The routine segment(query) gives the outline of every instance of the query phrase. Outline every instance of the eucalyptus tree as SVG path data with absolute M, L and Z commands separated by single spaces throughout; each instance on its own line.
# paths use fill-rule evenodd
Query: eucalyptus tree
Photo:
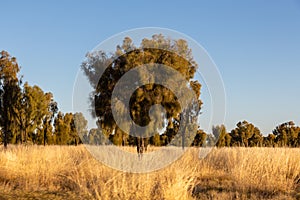
M 2 140 L 5 148 L 7 147 L 9 140 L 13 133 L 16 128 L 16 117 L 15 112 L 17 103 L 19 98 L 20 90 L 20 81 L 18 75 L 20 70 L 19 66 L 15 57 L 11 57 L 6 51 L 1 51 L 0 54 L 0 127 L 2 135 Z
M 46 93 L 39 87 L 35 85 L 31 86 L 26 82 L 24 85 L 23 89 L 19 94 L 18 102 L 16 102 L 14 112 L 16 115 L 16 120 L 19 127 L 20 133 L 20 138 L 19 136 L 16 142 L 20 141 L 21 144 L 25 142 L 26 143 L 30 140 L 36 140 L 30 137 L 38 138 L 37 137 L 39 133 L 42 128 L 44 131 L 48 130 L 49 125 L 50 121 L 49 120 L 53 118 L 53 116 L 57 109 L 57 106 L 53 99 L 53 95 L 50 93 Z M 43 142 L 45 143 L 46 138 L 44 136 Z M 42 135 L 46 136 L 43 134 L 47 132 L 43 132 Z
M 286 122 L 279 125 L 273 130 L 273 133 L 276 137 L 275 142 L 276 140 L 277 145 L 281 146 L 285 147 L 283 146 L 295 147 L 300 146 L 300 140 L 299 142 L 300 134 L 300 127 L 295 126 L 295 123 L 292 121 L 288 121 L 290 122 Z
M 261 146 L 262 144 L 263 139 L 262 134 L 261 134 L 259 129 L 252 124 L 244 120 L 245 121 L 239 122 L 237 123 L 236 128 L 232 130 L 230 134 L 231 138 L 231 146 L 242 146 L 246 147 L 253 146 Z
M 202 103 L 200 99 L 200 92 L 201 84 L 193 79 L 198 66 L 193 57 L 192 52 L 185 40 L 180 39 L 176 40 L 172 40 L 160 34 L 154 35 L 150 39 L 144 38 L 137 48 L 130 37 L 125 37 L 122 45 L 116 46 L 115 52 L 111 52 L 95 51 L 86 55 L 86 59 L 81 66 L 90 83 L 94 90 L 91 96 L 90 104 L 93 111 L 92 114 L 98 118 L 98 122 L 102 131 L 108 138 L 112 138 L 114 142 L 120 145 L 128 143 L 132 134 L 136 139 L 136 144 L 145 147 L 151 135 L 147 135 L 150 131 L 157 140 L 159 131 L 162 138 L 168 143 L 176 136 L 180 123 L 185 123 L 186 120 L 194 120 L 198 114 Z M 178 72 L 188 84 L 190 90 L 194 92 L 197 100 L 188 109 L 195 116 L 186 116 L 181 107 L 178 98 L 173 91 L 161 84 L 155 82 L 166 74 L 162 74 L 157 77 L 153 75 L 153 70 L 158 64 L 170 67 Z M 144 80 L 149 80 L 148 84 L 144 84 L 136 89 L 131 93 L 126 89 L 125 85 L 131 83 L 125 82 L 124 88 L 120 92 L 119 99 L 112 99 L 113 93 L 116 86 L 123 76 L 132 70 L 134 74 L 131 79 L 138 80 L 130 84 L 138 84 Z M 130 118 L 133 122 L 141 127 L 147 127 L 148 133 L 142 136 L 135 133 L 139 132 L 131 125 L 124 129 L 119 127 L 128 117 L 124 111 L 126 107 L 121 98 L 126 98 L 130 95 L 129 108 Z M 152 121 L 150 114 L 152 105 L 161 105 L 166 111 L 156 110 L 152 113 L 155 118 L 163 118 L 166 120 L 160 120 Z M 115 106 L 121 120 L 121 124 L 117 124 L 113 116 L 112 106 Z M 170 76 L 170 81 L 176 86 L 178 91 L 181 91 L 179 80 L 174 76 Z M 138 70 L 133 71 L 143 65 L 148 65 L 147 69 Z M 186 126 L 187 130 L 183 132 L 187 132 L 193 128 Z M 188 142 L 182 140 L 182 143 Z M 194 139 L 190 138 L 191 142 Z
M 226 128 L 224 125 L 219 125 L 221 126 L 216 125 L 218 126 L 213 126 L 212 129 L 212 133 L 214 137 L 216 140 L 216 145 L 217 147 L 221 147 L 230 146 L 231 138 L 231 136 L 227 133 Z

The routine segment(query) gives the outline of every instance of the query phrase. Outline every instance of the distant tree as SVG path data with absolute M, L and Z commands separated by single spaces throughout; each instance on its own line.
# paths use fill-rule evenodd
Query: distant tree
M 15 57 L 11 57 L 6 51 L 1 51 L 0 54 L 0 125 L 2 136 L 2 140 L 5 148 L 7 147 L 9 140 L 12 135 L 12 131 L 16 129 L 16 118 L 14 110 L 16 110 L 15 106 L 16 107 L 20 91 L 20 81 L 18 77 L 18 73 L 20 69 L 18 65 L 17 61 Z
M 161 145 L 165 146 L 166 145 L 170 144 L 170 143 L 174 138 L 178 132 L 180 127 L 180 124 L 178 123 L 172 124 L 174 123 L 169 122 L 168 124 L 165 132 L 161 134 Z M 179 145 L 180 147 L 180 144 L 176 144 Z
M 101 145 L 100 132 L 99 133 L 97 128 L 94 128 L 90 130 L 88 136 L 88 143 L 91 145 Z
M 244 120 L 245 121 L 237 123 L 237 128 L 231 131 L 230 135 L 231 137 L 231 146 L 242 146 L 246 147 L 253 146 L 260 146 L 262 145 L 262 141 L 263 139 L 259 129 L 252 124 Z
M 189 117 L 182 111 L 175 95 L 170 89 L 158 84 L 146 84 L 139 88 L 132 94 L 126 94 L 129 92 L 124 89 L 122 96 L 126 96 L 131 95 L 129 110 L 130 108 L 130 116 L 137 125 L 142 126 L 147 126 L 152 133 L 162 128 L 165 124 L 160 124 L 152 123 L 148 114 L 152 105 L 159 104 L 163 106 L 166 110 L 166 117 L 168 121 L 166 132 L 161 135 L 162 139 L 161 144 L 169 143 L 171 139 L 176 133 L 173 128 L 177 126 L 184 117 L 188 120 L 196 120 L 190 115 L 198 116 L 199 110 L 202 104 L 199 98 L 201 85 L 196 81 L 192 80 L 196 72 L 197 66 L 187 42 L 181 39 L 173 40 L 166 38 L 162 35 L 153 35 L 151 39 L 143 39 L 139 47 L 135 47 L 132 41 L 129 37 L 125 37 L 122 45 L 116 47 L 116 51 L 112 54 L 108 54 L 100 51 L 87 54 L 86 59 L 81 66 L 91 85 L 95 89 L 91 96 L 91 107 L 96 109 L 93 113 L 98 119 L 100 126 L 103 131 L 114 143 L 119 145 L 126 144 L 130 137 L 117 126 L 112 114 L 111 106 L 113 102 L 118 109 L 121 118 L 124 119 L 122 116 L 125 105 L 118 99 L 111 100 L 112 94 L 117 83 L 124 74 L 140 65 L 148 64 L 152 65 L 157 64 L 162 64 L 170 67 L 178 71 L 185 79 L 189 84 L 190 90 L 195 92 L 198 101 L 192 104 L 188 111 L 194 111 L 189 113 Z M 151 70 L 137 73 L 136 77 L 142 78 L 155 79 L 151 74 Z M 191 142 L 183 140 L 193 140 L 193 138 L 183 137 L 181 142 L 183 144 Z M 193 127 L 186 127 L 185 133 L 195 128 Z M 144 145 L 148 142 L 148 138 L 142 140 Z M 162 113 L 158 112 L 155 116 L 161 117 Z M 129 127 L 133 134 L 137 132 Z M 180 84 L 176 79 L 173 84 Z M 167 50 L 172 50 L 173 52 Z
M 107 138 L 101 133 L 101 129 L 97 128 L 94 128 L 89 131 L 88 138 L 89 142 L 88 143 L 92 145 L 102 145 L 109 144 L 108 139 L 109 138 Z
M 83 136 L 87 134 L 87 122 L 82 113 L 78 113 L 72 114 L 74 113 L 68 113 L 64 114 L 61 112 L 59 112 L 54 120 L 55 135 L 56 139 L 56 144 L 63 145 L 77 145 L 82 143 L 81 137 L 82 138 L 84 137 Z
M 224 125 L 219 125 L 221 126 L 213 126 L 212 128 L 212 132 L 217 141 L 216 144 L 217 147 L 221 147 L 230 146 L 231 140 L 231 136 L 227 133 L 226 128 Z
M 263 137 L 258 128 L 255 128 L 251 138 L 248 139 L 248 146 L 253 147 L 261 147 L 263 144 Z
M 73 116 L 73 120 L 75 124 L 76 131 L 75 134 L 77 134 L 72 137 L 74 137 L 76 142 L 75 143 L 76 146 L 84 136 L 88 134 L 87 125 L 88 125 L 88 121 L 87 121 L 82 113 L 75 113 Z M 79 135 L 79 139 L 78 137 Z
M 55 143 L 59 145 L 67 145 L 70 137 L 69 132 L 70 132 L 69 128 L 69 124 L 66 123 L 64 119 L 64 114 L 62 112 L 58 112 L 57 116 L 56 116 L 54 121 L 55 135 L 56 140 Z
M 206 146 L 211 147 L 215 146 L 216 141 L 217 143 L 215 136 L 214 138 L 213 134 L 207 134 L 206 141 Z
M 50 144 L 55 144 L 55 138 L 53 124 L 55 116 L 58 111 L 58 109 L 57 102 L 54 101 L 52 93 L 49 92 L 44 94 L 44 96 L 43 100 L 45 105 L 47 105 L 47 109 L 45 109 L 45 115 L 41 117 L 42 123 L 38 126 L 38 130 L 34 133 L 33 133 L 31 137 L 34 144 L 38 144 L 39 145 L 43 144 L 44 146 L 47 144 L 52 145 Z
M 77 146 L 81 142 L 80 138 L 76 129 L 76 127 L 74 119 L 74 114 L 72 113 L 66 113 L 64 116 L 63 121 L 64 119 L 64 124 L 66 128 L 66 134 L 68 135 L 68 139 L 67 144 L 69 145 L 73 145 Z
M 53 133 L 53 128 L 52 124 L 55 116 L 58 111 L 58 109 L 57 102 L 54 101 L 52 93 L 47 93 L 45 94 L 47 105 L 48 103 L 48 111 L 44 117 L 43 120 L 43 125 L 40 130 L 42 130 L 43 136 L 43 144 L 45 147 L 46 143 L 51 144 L 55 143 L 54 142 Z
M 20 137 L 17 137 L 16 142 L 27 143 L 29 139 L 32 143 L 36 143 L 38 139 L 42 137 L 45 144 L 46 138 L 44 137 L 47 132 L 47 126 L 49 127 L 52 120 L 53 116 L 57 109 L 56 104 L 53 99 L 52 93 L 44 93 L 42 89 L 37 86 L 30 86 L 25 82 L 23 91 L 19 94 L 19 98 L 16 104 L 14 112 L 16 116 L 17 123 L 19 127 L 20 133 Z M 41 133 L 42 128 L 45 132 Z
M 150 144 L 156 146 L 161 146 L 161 142 L 159 133 L 155 133 L 150 139 Z
M 121 129 L 116 129 L 114 133 L 110 136 L 111 140 L 114 145 L 123 146 L 129 145 L 128 144 L 129 135 L 126 133 L 124 133 Z
M 199 129 L 198 128 L 197 133 L 192 143 L 192 146 L 201 147 L 205 146 L 206 144 L 207 135 L 203 130 Z
M 283 123 L 276 127 L 273 131 L 273 133 L 276 137 L 276 139 L 275 140 L 278 145 L 283 147 L 287 146 L 291 147 L 295 147 L 299 146 L 299 139 L 300 127 L 295 126 L 294 122 L 292 121 L 288 121 L 290 122 Z
M 263 146 L 268 147 L 274 147 L 276 146 L 275 141 L 276 136 L 274 134 L 270 134 L 266 137 L 263 137 Z

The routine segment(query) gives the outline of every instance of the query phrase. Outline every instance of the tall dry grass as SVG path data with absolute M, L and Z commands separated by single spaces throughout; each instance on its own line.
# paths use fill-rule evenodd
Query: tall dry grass
M 167 167 L 155 172 L 143 174 L 134 174 L 117 171 L 100 163 L 91 156 L 84 146 L 75 147 L 59 146 L 9 146 L 8 150 L 0 149 L 0 199 L 123 199 L 241 199 L 300 199 L 300 149 L 276 148 L 229 148 L 213 149 L 204 159 L 199 159 L 199 149 L 191 149 L 178 160 Z

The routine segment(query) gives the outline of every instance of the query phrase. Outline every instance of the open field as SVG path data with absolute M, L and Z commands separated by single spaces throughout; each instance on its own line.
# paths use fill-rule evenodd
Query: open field
M 0 153 L 0 199 L 196 199 L 300 199 L 300 149 L 276 148 L 228 148 L 214 149 L 205 159 L 198 159 L 199 149 L 192 148 L 180 159 L 164 169 L 155 172 L 144 174 L 132 174 L 114 170 L 96 161 L 83 146 L 74 147 L 70 146 L 10 146 L 5 152 L 1 146 Z

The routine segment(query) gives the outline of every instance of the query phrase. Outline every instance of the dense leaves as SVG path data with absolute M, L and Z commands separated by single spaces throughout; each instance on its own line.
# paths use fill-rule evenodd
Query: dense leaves
M 7 52 L 3 51 L 2 50 L 0 60 L 0 114 L 0 124 L 2 136 L 3 143 L 5 148 L 13 134 L 13 131 L 16 131 L 16 127 L 17 127 L 15 110 L 17 105 L 20 92 L 20 86 L 19 88 L 20 83 L 18 77 L 18 73 L 20 69 L 18 65 L 15 57 L 11 57 Z
M 125 37 L 122 45 L 116 47 L 116 51 L 112 54 L 108 54 L 104 52 L 98 51 L 87 54 L 86 61 L 82 63 L 82 68 L 91 85 L 95 89 L 91 96 L 91 108 L 95 108 L 94 114 L 98 119 L 99 125 L 106 136 L 111 139 L 111 142 L 118 145 L 127 145 L 131 141 L 135 141 L 130 136 L 141 137 L 147 137 L 146 141 L 141 141 L 146 143 L 151 135 L 150 140 L 157 144 L 169 144 L 172 138 L 177 134 L 179 126 L 185 116 L 182 109 L 177 96 L 168 88 L 160 84 L 156 84 L 159 80 L 168 81 L 172 80 L 172 86 L 176 85 L 177 91 L 185 91 L 181 87 L 188 84 L 190 90 L 194 92 L 197 99 L 189 109 L 189 113 L 194 113 L 194 120 L 196 120 L 201 106 L 200 95 L 200 90 L 201 86 L 199 82 L 192 80 L 198 67 L 191 54 L 191 50 L 188 46 L 186 41 L 182 40 L 172 40 L 160 35 L 153 35 L 151 39 L 143 39 L 139 47 L 135 47 L 132 41 L 129 37 Z M 146 84 L 136 89 L 132 95 L 127 89 L 120 91 L 119 98 L 111 98 L 116 86 L 122 77 L 131 70 L 143 65 L 147 65 L 146 69 L 136 71 L 133 77 L 138 81 L 128 84 L 134 84 L 143 83 L 143 80 L 151 80 L 150 83 Z M 122 100 L 122 97 L 131 96 L 129 104 L 130 116 L 135 124 L 143 127 L 148 126 L 145 135 L 133 135 L 139 133 L 134 126 L 127 127 L 128 131 L 124 131 L 116 122 L 113 116 L 112 105 L 115 106 L 121 119 L 126 123 L 126 106 Z M 169 74 L 168 80 L 162 78 L 164 74 L 157 74 L 153 75 L 155 67 L 161 67 L 161 65 L 167 66 L 178 72 L 183 78 L 184 84 L 173 75 Z M 164 113 L 160 110 L 153 113 L 154 119 L 165 118 L 165 121 L 159 120 L 151 120 L 149 114 L 150 109 L 154 105 L 160 105 L 165 109 L 166 113 Z M 181 143 L 191 143 L 192 138 L 188 141 L 188 137 Z M 159 134 L 166 139 L 163 141 L 158 141 Z M 188 93 L 182 92 L 180 98 Z M 126 88 L 126 82 L 121 86 Z M 192 127 L 187 127 L 187 129 L 192 129 Z
M 82 136 L 87 133 L 87 123 L 82 114 L 78 113 L 73 114 L 71 113 L 64 114 L 60 111 L 57 115 L 58 107 L 51 92 L 45 93 L 41 88 L 35 85 L 31 87 L 27 82 L 23 85 L 19 73 L 20 68 L 19 67 L 16 58 L 12 57 L 6 52 L 2 50 L 0 60 L 0 132 L 1 136 L 0 140 L 6 148 L 8 143 L 17 144 L 56 144 L 67 145 L 72 144 L 76 145 L 80 143 L 79 132 Z
M 183 40 L 171 41 L 159 35 L 155 35 L 152 39 L 143 40 L 141 46 L 149 47 L 145 51 L 135 50 L 130 38 L 125 38 L 122 47 L 118 46 L 115 55 L 117 59 L 112 68 L 112 58 L 101 52 L 92 55 L 88 54 L 87 61 L 83 63 L 82 67 L 89 78 L 91 84 L 96 90 L 92 95 L 97 96 L 97 101 L 91 101 L 91 106 L 96 106 L 95 115 L 99 117 L 98 125 L 103 131 L 99 128 L 87 129 L 87 122 L 82 113 L 63 113 L 59 110 L 52 93 L 43 91 L 38 85 L 30 86 L 27 82 L 22 84 L 22 78 L 19 74 L 20 68 L 16 59 L 3 50 L 0 55 L 0 141 L 5 147 L 9 144 L 66 145 L 77 145 L 83 143 L 93 145 L 104 145 L 112 143 L 118 145 L 136 145 L 138 139 L 125 133 L 115 125 L 112 119 L 111 112 L 107 107 L 111 104 L 110 99 L 105 96 L 111 94 L 114 85 L 126 71 L 132 68 L 130 59 L 136 62 L 159 62 L 170 65 L 177 69 L 189 80 L 190 86 L 199 99 L 201 85 L 189 79 L 193 77 L 197 66 L 193 61 L 190 51 Z M 268 136 L 263 136 L 258 128 L 245 120 L 237 123 L 236 128 L 228 132 L 224 125 L 213 126 L 211 133 L 206 133 L 198 127 L 194 138 L 190 138 L 193 146 L 201 147 L 208 146 L 227 147 L 231 146 L 250 147 L 300 147 L 300 127 L 295 125 L 293 121 L 286 122 L 279 125 Z M 179 128 L 180 108 L 173 93 L 160 85 L 151 84 L 142 86 L 134 92 L 131 98 L 131 116 L 135 122 L 141 125 L 149 124 L 149 117 L 147 113 L 152 104 L 161 104 L 167 109 L 165 125 L 155 125 L 162 129 L 144 141 L 144 145 L 163 146 L 169 144 L 175 136 Z M 150 48 L 161 45 L 171 46 L 177 50 L 178 54 L 187 58 L 188 62 L 169 52 L 159 52 Z M 105 73 L 99 85 L 98 77 L 101 73 Z M 141 60 L 136 59 L 141 53 L 146 54 Z M 199 108 L 201 104 L 200 100 L 193 105 Z M 106 71 L 102 68 L 107 64 L 111 65 Z M 126 57 L 121 55 L 127 52 Z M 120 104 L 119 110 L 124 105 Z M 162 53 L 164 56 L 157 56 Z

